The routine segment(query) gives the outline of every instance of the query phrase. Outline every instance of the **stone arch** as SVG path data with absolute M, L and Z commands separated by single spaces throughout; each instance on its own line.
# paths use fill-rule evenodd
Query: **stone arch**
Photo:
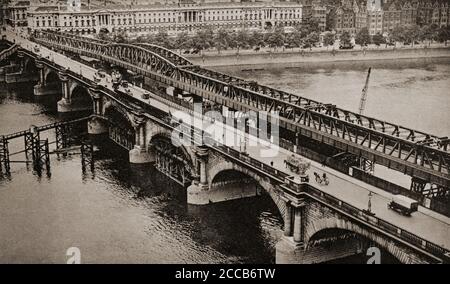
M 390 254 L 400 262 L 404 264 L 419 263 L 428 263 L 424 260 L 416 257 L 412 257 L 412 250 L 408 248 L 400 248 L 396 242 L 386 237 L 382 237 L 380 234 L 376 234 L 348 220 L 345 220 L 341 218 L 332 217 L 316 220 L 313 223 L 306 226 L 305 235 L 305 243 L 307 247 L 309 246 L 311 241 L 315 235 L 325 230 L 338 229 L 354 233 L 367 239 L 375 243 Z
M 112 118 L 108 116 L 112 113 L 116 113 L 121 116 L 123 120 L 122 121 L 126 122 L 129 127 L 134 129 L 135 125 L 133 119 L 131 115 L 127 110 L 122 107 L 111 101 L 107 101 L 103 106 L 102 112 L 103 116 L 109 120 L 113 119 Z
M 88 88 L 76 83 L 72 83 L 69 90 L 70 90 L 71 105 L 76 109 L 93 109 L 93 101 L 89 91 Z
M 177 147 L 176 146 L 172 144 L 173 147 L 179 149 L 182 154 L 187 161 L 188 167 L 190 168 L 191 174 L 195 174 L 195 163 L 194 165 L 195 158 L 195 154 L 191 151 L 190 147 L 187 147 L 183 145 L 181 145 Z M 167 141 L 171 141 L 171 132 L 163 128 L 159 129 L 152 133 L 148 143 L 149 150 L 152 143 L 152 141 L 159 139 L 163 139 Z
M 213 165 L 208 172 L 208 184 L 210 189 L 213 183 L 214 179 L 221 173 L 225 171 L 236 171 L 242 174 L 246 175 L 255 180 L 256 183 L 268 193 L 272 200 L 275 204 L 278 209 L 280 214 L 284 220 L 286 208 L 286 203 L 277 192 L 275 187 L 268 178 L 262 177 L 258 174 L 234 163 L 223 161 Z
M 55 87 L 61 87 L 62 83 L 58 74 L 58 72 L 52 69 L 48 68 L 46 68 L 44 75 L 45 81 L 47 85 L 55 85 Z

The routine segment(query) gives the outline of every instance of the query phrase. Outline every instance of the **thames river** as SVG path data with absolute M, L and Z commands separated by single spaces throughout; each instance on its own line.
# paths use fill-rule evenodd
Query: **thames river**
M 282 234 L 282 219 L 269 197 L 259 197 L 199 207 L 187 205 L 185 190 L 169 180 L 150 167 L 131 167 L 127 162 L 127 153 L 111 144 L 104 146 L 93 172 L 82 173 L 80 156 L 75 154 L 65 158 L 52 158 L 50 176 L 44 175 L 40 177 L 20 163 L 14 164 L 10 178 L 0 178 L 0 263 L 64 263 L 68 258 L 65 253 L 70 246 L 80 248 L 82 262 L 129 263 L 274 263 L 274 246 Z M 248 71 L 237 68 L 221 68 L 228 73 L 255 80 L 263 84 L 294 92 L 319 101 L 336 104 L 343 108 L 356 111 L 369 65 L 373 67 L 365 114 L 443 136 L 450 135 L 450 59 L 434 59 L 394 62 L 320 64 L 291 69 L 260 67 Z M 56 101 L 48 98 L 38 100 L 32 96 L 32 86 L 22 85 L 2 85 L 0 91 L 0 135 L 26 129 L 32 124 L 40 125 L 60 120 L 56 112 Z M 22 141 L 18 141 L 10 147 L 19 147 Z

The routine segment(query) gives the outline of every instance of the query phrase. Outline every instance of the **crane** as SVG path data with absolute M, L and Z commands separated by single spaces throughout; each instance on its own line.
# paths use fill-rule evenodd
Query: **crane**
M 368 89 L 369 85 L 369 81 L 371 73 L 371 66 L 368 71 L 368 73 L 365 84 L 364 88 L 362 90 L 361 98 L 359 108 L 359 114 L 362 115 L 364 111 L 367 98 Z

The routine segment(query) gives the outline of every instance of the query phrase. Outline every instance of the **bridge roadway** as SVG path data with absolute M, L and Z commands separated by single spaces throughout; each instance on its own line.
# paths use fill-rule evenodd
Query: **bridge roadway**
M 381 189 L 371 186 L 349 176 L 345 175 L 327 167 L 323 167 L 314 161 L 310 161 L 312 165 L 308 175 L 312 176 L 312 172 L 316 172 L 321 174 L 325 172 L 329 178 L 330 182 L 329 186 L 321 186 L 315 183 L 314 179 L 311 179 L 311 184 L 320 190 L 352 205 L 362 210 L 367 209 L 368 197 L 369 192 L 373 192 L 372 203 L 372 212 L 376 213 L 376 216 L 400 228 L 410 232 L 426 240 L 450 250 L 450 218 L 441 215 L 422 207 L 410 217 L 405 217 L 387 208 L 387 205 L 393 195 Z M 48 58 L 57 64 L 78 73 L 92 81 L 96 70 L 90 67 L 69 58 L 59 53 L 40 46 L 40 51 L 38 54 L 44 58 Z M 279 154 L 275 157 L 269 157 L 263 158 L 259 155 L 262 146 L 259 143 L 258 147 L 247 146 L 247 153 L 253 158 L 267 164 L 273 163 L 273 167 L 290 175 L 296 175 L 285 168 L 284 160 L 293 153 L 281 148 Z M 160 97 L 152 94 L 150 100 L 145 100 L 140 97 L 144 92 L 148 92 L 143 89 L 133 85 L 129 86 L 134 98 L 146 103 L 167 113 L 174 113 L 180 108 L 170 107 L 171 103 Z M 31 51 L 35 43 L 22 38 L 16 38 L 16 43 L 19 43 L 22 47 Z M 111 80 L 111 76 L 107 75 L 100 84 L 113 91 Z M 227 135 L 231 135 L 237 130 L 227 128 Z M 216 121 L 217 127 L 221 127 L 221 123 Z M 234 149 L 239 150 L 238 146 Z M 238 132 L 239 136 L 243 134 Z

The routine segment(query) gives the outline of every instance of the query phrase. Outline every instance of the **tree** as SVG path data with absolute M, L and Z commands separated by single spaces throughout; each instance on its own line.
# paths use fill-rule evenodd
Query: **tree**
M 161 29 L 156 35 L 155 34 L 154 40 L 156 44 L 162 46 L 166 48 L 172 48 L 173 46 L 173 45 L 168 35 L 167 31 Z
M 319 34 L 316 32 L 312 32 L 306 37 L 305 42 L 309 47 L 311 50 L 313 46 L 317 46 L 316 45 L 320 40 Z
M 198 30 L 196 34 L 192 40 L 193 44 L 192 44 L 195 49 L 202 50 L 207 49 L 213 46 L 214 34 L 212 30 L 208 28 L 204 29 Z
M 112 35 L 112 40 L 113 42 L 122 43 L 129 43 L 129 38 L 127 33 L 126 32 L 120 33 L 117 32 Z
M 294 30 L 293 32 L 287 35 L 286 34 L 285 40 L 288 45 L 292 47 L 301 47 L 304 41 L 304 39 L 302 36 L 301 32 L 297 30 Z
M 180 54 L 182 49 L 188 49 L 191 43 L 191 39 L 188 34 L 188 33 L 184 31 L 182 32 L 177 34 L 177 35 L 174 41 L 175 45 L 175 49 L 176 47 L 179 51 Z
M 242 29 L 235 33 L 235 41 L 239 51 L 240 48 L 244 49 L 249 47 L 249 34 L 247 30 L 246 29 Z
M 365 46 L 371 43 L 371 39 L 368 28 L 364 27 L 366 28 L 362 28 L 357 34 L 355 39 L 355 43 L 361 46 Z
M 447 47 L 447 42 L 450 38 L 450 26 L 446 26 L 448 27 L 441 27 L 438 32 L 438 41 L 442 43 L 443 41 Z
M 404 30 L 405 34 L 405 39 L 407 43 L 411 43 L 413 47 L 415 43 L 415 42 L 421 38 L 419 27 L 415 25 L 408 25 L 410 26 L 406 26 Z
M 109 31 L 106 29 L 100 29 L 99 34 L 98 32 L 98 37 L 100 40 L 104 40 L 107 41 L 111 40 L 110 36 L 109 35 Z
M 396 42 L 405 42 L 406 40 L 406 32 L 404 27 L 402 26 L 396 26 L 393 30 L 390 35 L 390 38 Z
M 381 46 L 379 45 L 384 44 L 386 43 L 386 39 L 379 33 L 375 34 L 372 38 L 372 42 L 377 46 Z
M 275 49 L 284 45 L 285 40 L 285 36 L 284 31 L 282 27 L 278 27 L 273 30 L 265 35 L 265 41 L 270 47 Z
M 229 47 L 230 39 L 230 35 L 229 31 L 222 28 L 216 33 L 216 34 L 214 38 L 214 44 L 219 54 L 222 49 L 226 49 Z
M 329 32 L 327 32 L 324 36 L 323 40 L 323 44 L 327 47 L 327 50 L 329 46 L 333 46 L 335 42 L 335 35 L 333 33 Z
M 253 47 L 258 46 L 263 46 L 265 45 L 264 40 L 264 36 L 262 32 L 258 30 L 254 30 L 251 35 L 249 40 L 249 44 Z
M 349 32 L 345 31 L 341 34 L 340 39 L 340 45 L 343 46 L 348 46 L 352 45 L 351 40 L 351 36 Z

